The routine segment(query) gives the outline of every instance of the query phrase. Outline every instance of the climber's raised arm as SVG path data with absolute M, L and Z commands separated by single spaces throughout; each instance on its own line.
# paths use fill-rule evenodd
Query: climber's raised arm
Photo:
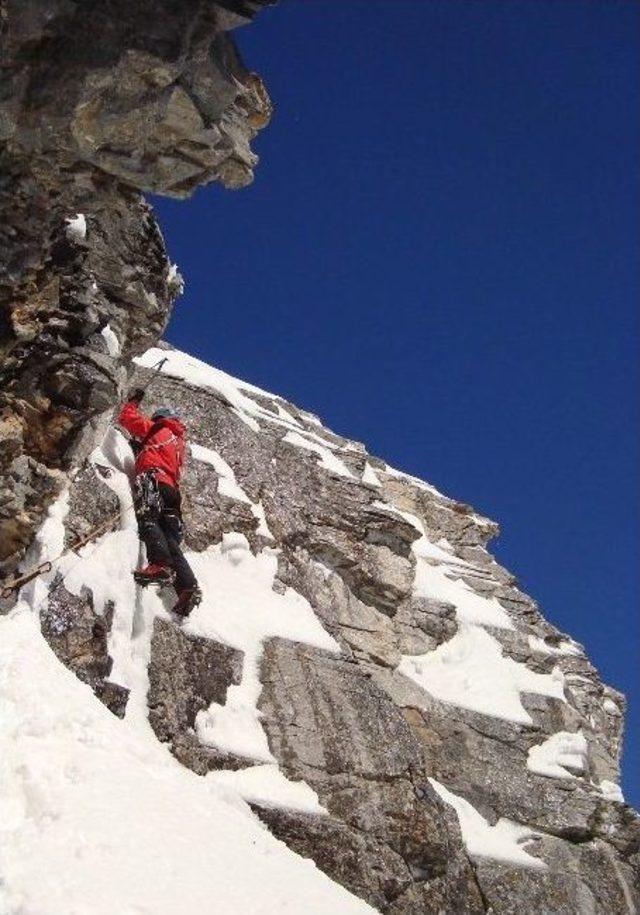
M 118 416 L 117 422 L 124 429 L 137 441 L 143 440 L 153 426 L 153 422 L 151 418 L 142 413 L 139 409 L 139 405 L 144 395 L 144 391 L 140 388 L 135 388 L 128 395 L 127 400 L 122 407 Z

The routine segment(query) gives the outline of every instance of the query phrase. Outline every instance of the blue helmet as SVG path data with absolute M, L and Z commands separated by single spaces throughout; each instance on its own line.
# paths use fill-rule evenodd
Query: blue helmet
M 180 419 L 180 414 L 174 409 L 170 407 L 161 407 L 156 410 L 152 415 L 152 420 L 156 421 L 162 419 Z

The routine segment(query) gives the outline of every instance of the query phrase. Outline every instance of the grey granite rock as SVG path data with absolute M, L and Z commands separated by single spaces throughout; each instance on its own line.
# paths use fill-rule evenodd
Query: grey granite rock
M 44 606 L 40 615 L 41 631 L 57 657 L 83 681 L 90 686 L 101 701 L 118 717 L 124 717 L 129 691 L 120 685 L 109 681 L 113 662 L 108 652 L 107 640 L 112 621 L 113 607 L 107 607 L 104 615 L 95 613 L 91 591 L 86 590 L 79 596 L 71 594 L 57 577 L 50 591 L 48 601 Z
M 240 681 L 242 665 L 242 654 L 235 649 L 200 637 L 187 635 L 174 623 L 157 618 L 154 624 L 149 671 L 149 690 L 147 699 L 149 710 L 149 720 L 159 740 L 170 743 L 193 730 L 197 713 L 207 708 L 213 702 L 224 704 L 228 687 Z

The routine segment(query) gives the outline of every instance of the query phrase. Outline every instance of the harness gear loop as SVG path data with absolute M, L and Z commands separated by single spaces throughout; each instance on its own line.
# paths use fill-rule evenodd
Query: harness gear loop
M 144 519 L 148 519 L 157 516 L 160 512 L 162 507 L 161 502 L 161 498 L 156 475 L 156 471 L 150 470 L 142 473 L 137 476 L 135 481 L 134 496 L 134 507 L 139 518 Z

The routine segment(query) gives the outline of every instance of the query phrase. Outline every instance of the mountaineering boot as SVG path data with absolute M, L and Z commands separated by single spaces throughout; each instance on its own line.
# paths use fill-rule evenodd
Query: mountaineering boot
M 134 571 L 133 575 L 136 582 L 143 586 L 151 584 L 169 584 L 173 581 L 175 573 L 168 567 L 160 564 L 154 564 L 152 563 L 141 569 Z
M 202 593 L 198 587 L 184 589 L 179 592 L 177 601 L 172 610 L 173 613 L 182 618 L 186 618 L 195 607 L 200 604 L 202 597 Z

